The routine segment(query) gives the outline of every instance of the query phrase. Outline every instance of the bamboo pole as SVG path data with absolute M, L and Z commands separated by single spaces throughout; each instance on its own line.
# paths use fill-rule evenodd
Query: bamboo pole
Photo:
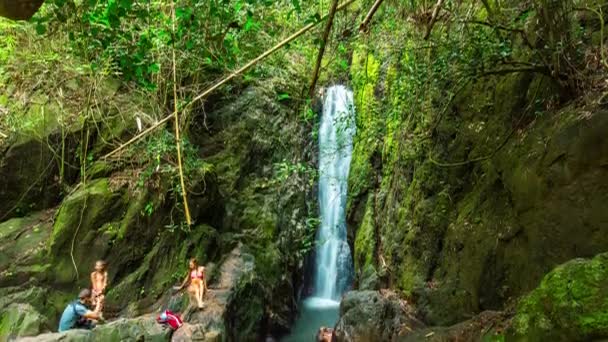
M 188 204 L 187 195 L 187 191 L 185 185 L 181 152 L 181 142 L 180 135 L 178 102 L 177 89 L 176 60 L 176 56 L 174 42 L 173 38 L 172 54 L 173 88 L 174 100 L 173 98 L 174 106 L 174 125 L 176 146 L 181 189 L 183 199 L 184 209 L 187 224 L 191 227 L 191 217 Z M 173 0 L 171 3 L 172 31 L 173 35 L 175 35 L 175 5 Z
M 267 57 L 289 43 L 302 35 L 318 24 L 318 23 L 328 18 L 325 16 L 318 21 L 307 25 L 262 54 L 228 76 L 212 86 L 197 96 L 184 107 L 184 110 L 198 101 L 205 97 L 218 88 L 250 68 L 258 62 Z M 173 118 L 173 115 L 169 115 L 135 136 L 101 158 L 105 159 L 119 152 L 128 146 L 145 136 Z M 344 9 L 356 1 L 357 0 L 348 0 L 336 8 L 336 12 Z

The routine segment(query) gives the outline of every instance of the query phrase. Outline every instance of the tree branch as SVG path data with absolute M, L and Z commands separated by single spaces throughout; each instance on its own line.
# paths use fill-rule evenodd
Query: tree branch
M 433 11 L 431 19 L 427 28 L 427 30 L 423 38 L 424 40 L 428 40 L 430 36 L 432 29 L 434 25 L 437 20 L 438 14 L 444 2 L 444 0 L 438 0 L 436 5 Z
M 529 72 L 536 73 L 540 73 L 550 77 L 552 77 L 551 71 L 548 67 L 542 66 L 534 66 L 530 67 L 509 68 L 487 71 L 475 76 L 481 77 L 495 75 L 504 75 L 512 73 Z
M 310 98 L 314 98 L 314 92 L 315 88 L 319 75 L 320 69 L 328 38 L 333 24 L 333 20 L 335 15 L 338 3 L 338 0 L 333 0 L 329 13 L 328 18 L 319 49 L 309 91 Z

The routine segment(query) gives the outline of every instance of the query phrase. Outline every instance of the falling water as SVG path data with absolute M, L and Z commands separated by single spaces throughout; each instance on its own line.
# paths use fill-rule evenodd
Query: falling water
M 353 93 L 343 86 L 339 85 L 327 89 L 319 133 L 319 187 L 318 196 L 321 219 L 321 223 L 317 234 L 313 284 L 313 296 L 303 300 L 300 315 L 291 332 L 283 341 L 310 341 L 321 326 L 332 327 L 336 322 L 338 317 L 339 299 L 351 284 L 353 276 L 351 254 L 347 240 L 345 216 L 347 193 L 347 181 L 352 154 L 352 143 L 355 130 L 355 116 L 353 102 Z
M 345 212 L 347 192 L 347 182 L 352 154 L 352 138 L 355 131 L 353 103 L 353 94 L 343 86 L 333 86 L 327 91 L 319 133 L 319 203 L 321 218 L 321 223 L 317 237 L 316 261 L 314 291 L 314 297 L 331 300 L 339 300 L 342 294 L 351 283 L 352 274 L 351 255 L 346 236 Z

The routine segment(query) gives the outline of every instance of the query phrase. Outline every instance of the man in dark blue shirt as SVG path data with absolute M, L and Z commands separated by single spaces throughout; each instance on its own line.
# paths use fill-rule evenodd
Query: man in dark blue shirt
M 60 319 L 58 331 L 61 332 L 71 329 L 91 329 L 95 326 L 91 320 L 101 320 L 101 313 L 89 310 L 85 305 L 91 303 L 91 291 L 88 289 L 82 289 L 79 294 L 79 299 L 75 300 L 67 305 Z

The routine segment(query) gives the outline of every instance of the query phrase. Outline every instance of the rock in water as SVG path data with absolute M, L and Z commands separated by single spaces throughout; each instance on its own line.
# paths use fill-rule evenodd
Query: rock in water
M 413 311 L 406 302 L 402 300 L 395 294 L 391 292 L 365 291 L 351 291 L 346 294 L 342 300 L 340 307 L 340 318 L 337 324 L 335 332 L 338 341 L 355 341 L 360 342 L 391 341 L 414 330 L 423 328 L 424 324 L 415 317 Z

